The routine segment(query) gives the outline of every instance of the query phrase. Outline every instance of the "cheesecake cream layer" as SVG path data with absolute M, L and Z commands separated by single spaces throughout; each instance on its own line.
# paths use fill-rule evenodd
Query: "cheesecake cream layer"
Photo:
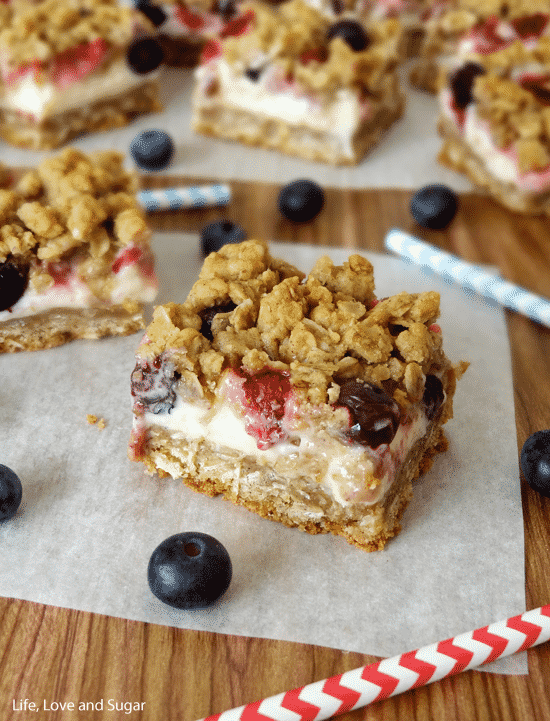
M 73 263 L 64 275 L 62 283 L 56 283 L 46 290 L 39 292 L 29 285 L 21 298 L 8 310 L 0 311 L 0 322 L 26 317 L 58 308 L 80 309 L 102 307 L 121 304 L 126 300 L 147 303 L 153 302 L 158 290 L 158 284 L 147 264 L 143 264 L 138 261 L 126 264 L 115 274 L 109 278 L 110 295 L 108 301 L 97 297 L 90 288 L 79 276 L 77 265 L 80 260 Z
M 451 91 L 444 89 L 440 95 L 440 105 L 443 116 L 452 122 L 457 133 L 483 163 L 489 173 L 501 182 L 513 185 L 523 191 L 539 193 L 544 191 L 550 187 L 550 167 L 537 172 L 520 173 L 516 154 L 513 149 L 501 149 L 493 141 L 489 124 L 477 115 L 475 103 L 471 103 L 465 108 L 462 123 L 453 107 Z
M 259 465 L 267 465 L 275 469 L 280 465 L 287 477 L 289 463 L 303 475 L 310 475 L 343 506 L 354 504 L 373 505 L 381 501 L 391 486 L 397 471 L 410 450 L 427 431 L 427 418 L 419 407 L 407 422 L 400 425 L 392 442 L 373 449 L 360 444 L 337 438 L 311 425 L 307 428 L 298 430 L 287 427 L 288 434 L 285 439 L 264 450 L 258 448 L 255 438 L 245 431 L 245 419 L 237 412 L 232 404 L 219 398 L 211 407 L 188 402 L 177 396 L 175 405 L 169 412 L 156 414 L 148 412 L 135 420 L 136 426 L 147 428 L 157 426 L 169 431 L 174 438 L 187 442 L 206 441 L 216 449 L 229 449 L 254 459 Z M 157 458 L 157 466 L 176 478 L 180 475 L 179 466 Z
M 144 76 L 133 72 L 124 57 L 112 62 L 106 71 L 92 73 L 61 90 L 52 82 L 37 83 L 30 72 L 25 75 L 12 87 L 6 86 L 4 94 L 0 99 L 0 107 L 30 115 L 38 121 L 81 107 L 91 105 L 99 101 L 119 96 L 158 78 L 160 71 L 155 71 Z
M 207 107 L 209 102 L 208 88 L 213 82 L 219 86 L 214 101 L 222 100 L 224 104 L 256 115 L 275 119 L 295 126 L 302 125 L 325 134 L 329 134 L 336 138 L 345 155 L 354 158 L 353 137 L 363 122 L 377 110 L 375 100 L 360 101 L 358 94 L 350 89 L 342 88 L 336 94 L 334 101 L 324 104 L 302 91 L 297 84 L 291 84 L 278 77 L 280 70 L 274 65 L 270 65 L 262 71 L 258 80 L 254 81 L 237 72 L 222 58 L 215 63 L 202 65 L 196 70 L 201 103 Z

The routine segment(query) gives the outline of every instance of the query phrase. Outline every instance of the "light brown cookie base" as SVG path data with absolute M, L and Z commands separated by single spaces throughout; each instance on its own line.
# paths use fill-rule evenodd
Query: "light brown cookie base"
M 404 107 L 404 97 L 398 93 L 394 98 L 392 104 L 381 107 L 369 121 L 364 123 L 354 137 L 352 143 L 352 157 L 347 153 L 335 136 L 315 130 L 304 124 L 293 125 L 277 119 L 258 115 L 250 111 L 245 111 L 226 104 L 222 100 L 203 102 L 201 96 L 195 95 L 192 122 L 193 130 L 208 136 L 240 142 L 252 146 L 278 151 L 310 161 L 324 162 L 333 165 L 356 165 L 371 148 L 377 144 L 386 130 L 401 117 Z
M 291 482 L 275 473 L 272 469 L 231 451 L 221 452 L 205 441 L 186 441 L 158 427 L 151 428 L 141 459 L 151 473 L 180 478 L 192 489 L 212 497 L 220 495 L 238 505 L 243 506 L 264 518 L 279 522 L 288 527 L 296 527 L 311 534 L 330 533 L 344 537 L 349 543 L 369 552 L 383 549 L 387 541 L 401 531 L 400 519 L 412 497 L 412 482 L 429 469 L 436 454 L 447 449 L 448 443 L 441 427 L 441 419 L 434 419 L 426 435 L 412 448 L 404 462 L 393 485 L 383 501 L 372 506 L 342 507 L 314 480 L 303 476 Z
M 141 85 L 119 96 L 106 99 L 90 105 L 65 112 L 37 123 L 15 111 L 0 108 L 0 137 L 7 142 L 18 147 L 36 150 L 53 149 L 82 134 L 113 129 L 127 125 L 133 118 L 140 114 L 161 111 L 162 107 L 158 99 L 158 82 L 149 80 Z
M 141 307 L 133 309 L 127 309 L 122 306 L 115 306 L 108 309 L 99 308 L 78 310 L 61 308 L 23 318 L 17 318 L 0 322 L 0 353 L 8 353 L 39 350 L 55 347 L 76 339 L 96 339 L 107 336 L 119 335 L 120 336 L 129 335 L 143 329 L 145 325 Z
M 457 136 L 451 123 L 445 119 L 439 121 L 438 129 L 445 142 L 438 156 L 438 161 L 443 165 L 466 175 L 471 182 L 479 189 L 487 193 L 504 206 L 514 211 L 525 214 L 543 214 L 550 215 L 550 189 L 540 193 L 533 193 L 520 190 L 512 184 L 503 182 L 494 177 L 487 169 L 483 162 L 462 139 Z

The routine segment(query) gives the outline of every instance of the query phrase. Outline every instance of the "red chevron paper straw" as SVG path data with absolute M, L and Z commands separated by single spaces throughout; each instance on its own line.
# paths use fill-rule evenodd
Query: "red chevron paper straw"
M 550 604 L 467 633 L 359 668 L 252 703 L 204 718 L 199 721 L 321 721 L 441 679 L 527 649 L 550 639 Z

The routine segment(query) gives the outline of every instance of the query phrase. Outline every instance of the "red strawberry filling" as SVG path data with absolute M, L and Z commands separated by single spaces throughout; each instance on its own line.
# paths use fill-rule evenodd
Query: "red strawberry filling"
M 249 31 L 251 25 L 255 18 L 254 10 L 250 9 L 242 15 L 228 22 L 220 33 L 219 37 L 222 39 L 229 37 L 237 37 Z
M 248 434 L 254 437 L 260 450 L 264 450 L 286 438 L 287 434 L 283 426 L 285 415 L 289 415 L 293 404 L 294 396 L 288 373 L 267 367 L 256 373 L 248 372 L 242 368 L 238 370 L 232 369 L 227 377 L 225 393 L 228 400 L 236 404 L 244 415 L 245 429 Z
M 137 264 L 140 270 L 145 277 L 154 278 L 154 264 L 152 256 L 144 253 L 142 248 L 131 244 L 122 250 L 117 256 L 111 266 L 113 273 L 117 274 L 125 267 L 130 265 Z
M 30 73 L 36 81 L 41 70 L 46 71 L 58 89 L 64 90 L 87 75 L 96 70 L 103 61 L 108 51 L 107 42 L 102 38 L 97 38 L 96 40 L 73 47 L 56 56 L 47 68 L 36 60 L 13 69 L 3 66 L 2 73 L 7 86 L 13 86 Z
M 199 30 L 205 26 L 205 20 L 201 15 L 194 13 L 189 9 L 182 5 L 178 5 L 174 14 L 177 20 L 183 25 L 192 30 Z

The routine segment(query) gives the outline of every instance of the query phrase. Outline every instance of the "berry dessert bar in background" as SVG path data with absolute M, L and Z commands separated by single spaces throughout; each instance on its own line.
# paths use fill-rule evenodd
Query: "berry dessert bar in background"
M 524 43 L 527 48 L 532 47 L 541 36 L 550 34 L 550 3 L 546 0 L 486 0 L 481 3 L 477 0 L 457 0 L 453 2 L 437 0 L 427 7 L 425 14 L 424 32 L 419 51 L 419 58 L 411 72 L 410 77 L 412 84 L 429 92 L 437 92 L 441 72 L 456 66 L 472 55 L 485 55 L 503 49 L 516 41 Z
M 175 67 L 194 67 L 198 63 L 204 44 L 220 35 L 228 23 L 238 18 L 238 3 L 234 0 L 170 0 L 166 2 L 159 0 L 137 0 L 136 7 L 147 16 L 157 29 L 157 37 L 164 51 L 166 64 Z
M 435 292 L 412 294 L 404 292 L 378 301 L 375 297 L 372 264 L 360 255 L 353 255 L 341 266 L 334 266 L 329 257 L 321 257 L 307 278 L 292 265 L 272 257 L 265 243 L 253 240 L 228 245 L 209 255 L 185 303 L 159 305 L 141 343 L 131 381 L 134 404 L 134 424 L 129 447 L 130 459 L 143 462 L 150 472 L 181 479 L 193 489 L 211 496 L 220 495 L 269 519 L 313 533 L 333 532 L 366 551 L 381 549 L 400 529 L 400 518 L 411 497 L 413 480 L 430 467 L 433 456 L 448 446 L 441 427 L 451 416 L 456 381 L 468 364 L 453 365 L 442 351 L 442 331 L 435 322 L 439 311 L 439 295 Z
M 55 148 L 82 133 L 111 129 L 125 125 L 138 114 L 162 110 L 158 98 L 158 69 L 162 61 L 162 49 L 154 37 L 154 27 L 143 14 L 132 8 L 119 6 L 115 0 L 44 0 L 37 3 L 0 3 L 0 137 L 13 145 L 34 149 L 48 149 Z
M 328 17 L 299 0 L 291 0 L 275 7 L 254 2 L 241 7 L 242 14 L 234 24 L 227 27 L 219 40 L 207 42 L 196 74 L 192 123 L 194 130 L 212 136 L 276 150 L 307 159 L 335 164 L 356 164 L 377 141 L 383 133 L 402 113 L 404 101 L 398 86 L 396 71 L 401 33 L 399 22 L 391 20 L 373 24 L 367 33 L 359 22 L 345 19 L 332 23 Z
M 144 328 L 143 304 L 154 301 L 157 290 L 152 253 L 149 246 L 150 232 L 135 198 L 137 179 L 123 168 L 123 155 L 113 151 L 100 152 L 89 156 L 70 147 L 59 154 L 45 160 L 34 170 L 27 171 L 14 186 L 0 188 L 0 352 L 12 352 L 53 347 L 76 338 L 97 338 L 110 335 L 128 335 Z
M 550 213 L 550 37 L 542 37 L 531 50 L 518 40 L 504 49 L 465 63 L 448 74 L 446 82 L 440 93 L 441 114 L 439 128 L 445 142 L 438 158 L 443 164 L 466 175 L 479 188 L 487 192 L 504 205 L 513 210 L 525 213 Z

